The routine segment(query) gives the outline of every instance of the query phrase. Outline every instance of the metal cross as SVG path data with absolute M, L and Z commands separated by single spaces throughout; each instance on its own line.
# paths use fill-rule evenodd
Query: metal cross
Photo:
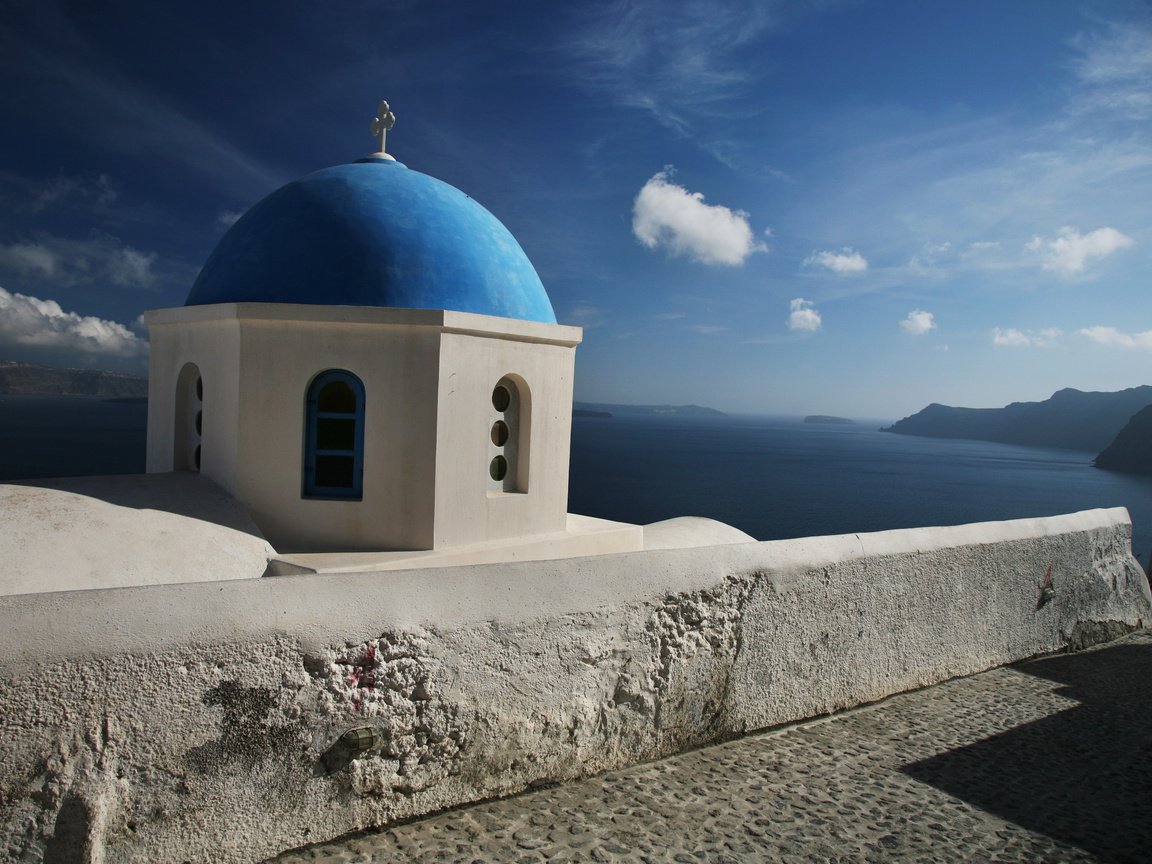
M 385 142 L 387 131 L 394 127 L 396 117 L 390 109 L 389 103 L 385 100 L 381 100 L 377 110 L 377 115 L 373 120 L 370 129 L 372 135 L 379 138 L 379 153 L 385 153 Z

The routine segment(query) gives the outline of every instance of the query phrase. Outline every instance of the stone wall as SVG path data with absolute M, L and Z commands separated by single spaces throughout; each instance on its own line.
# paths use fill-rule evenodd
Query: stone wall
M 1033 520 L 550 561 L 375 574 L 288 577 L 0 597 L 0 860 L 65 862 L 253 862 L 290 848 L 443 808 L 575 778 L 848 706 L 1142 626 L 1151 617 L 1148 583 L 1131 553 L 1127 512 L 1119 508 Z

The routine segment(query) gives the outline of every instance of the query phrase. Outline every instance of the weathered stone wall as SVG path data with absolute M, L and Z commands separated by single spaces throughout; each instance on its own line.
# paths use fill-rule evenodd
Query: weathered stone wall
M 1148 583 L 1131 553 L 1127 512 L 1111 509 L 1038 520 L 404 573 L 275 578 L 0 597 L 0 859 L 7 861 L 256 862 L 284 849 L 467 802 L 579 777 L 746 732 L 815 715 L 1140 626 L 1151 617 Z

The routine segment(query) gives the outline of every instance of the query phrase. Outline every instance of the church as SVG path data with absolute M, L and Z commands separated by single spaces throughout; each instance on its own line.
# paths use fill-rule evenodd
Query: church
M 146 312 L 150 349 L 146 475 L 67 479 L 0 487 L 0 503 L 11 516 L 0 529 L 0 545 L 12 549 L 0 594 L 340 572 L 364 572 L 578 557 L 753 540 L 746 533 L 710 519 L 683 518 L 641 527 L 567 512 L 574 364 L 582 330 L 559 324 L 540 278 L 518 242 L 495 216 L 462 191 L 398 162 L 384 147 L 395 118 L 384 101 L 372 126 L 378 150 L 353 162 L 319 170 L 274 191 L 243 214 L 221 238 L 180 307 Z M 68 537 L 43 531 L 34 512 L 54 512 Z
M 460 190 L 404 165 L 383 149 L 394 117 L 384 102 L 372 127 L 379 135 L 379 152 L 292 181 L 256 204 L 233 225 L 204 265 L 183 307 L 147 313 L 151 345 L 147 471 L 198 471 L 243 503 L 286 567 L 409 566 L 413 560 L 441 562 L 447 553 L 467 562 L 635 551 L 644 546 L 641 528 L 567 514 L 574 361 L 582 330 L 558 324 L 545 287 L 515 238 L 488 210 Z M 354 560 L 313 553 L 387 552 Z

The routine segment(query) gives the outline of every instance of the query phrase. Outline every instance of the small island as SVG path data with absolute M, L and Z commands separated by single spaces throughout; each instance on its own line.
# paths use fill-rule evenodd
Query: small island
M 846 425 L 855 425 L 855 421 L 847 418 L 829 415 L 809 415 L 804 418 L 804 423 L 809 424 Z

